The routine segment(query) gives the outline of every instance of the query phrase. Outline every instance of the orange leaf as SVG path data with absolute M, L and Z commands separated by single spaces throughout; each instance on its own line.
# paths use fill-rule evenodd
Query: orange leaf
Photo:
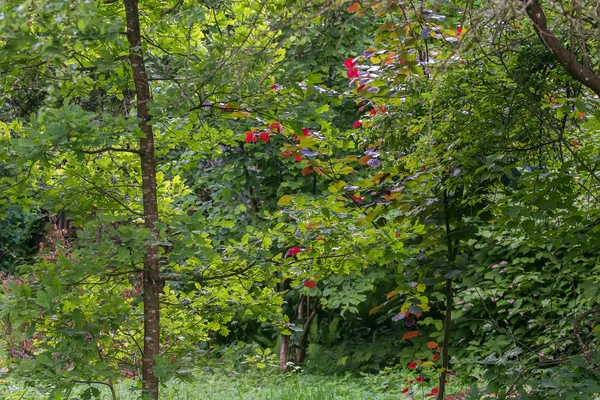
M 324 173 L 320 168 L 316 167 L 314 167 L 314 171 L 319 175 L 323 175 Z
M 406 340 L 419 336 L 419 332 L 417 331 L 409 331 L 401 338 L 404 340 Z
M 400 293 L 398 292 L 392 291 L 394 292 L 389 292 L 386 296 L 387 300 L 388 300 L 394 297 Z
M 303 176 L 305 176 L 311 173 L 313 169 L 314 168 L 310 165 L 304 168 L 303 168 L 301 172 Z
M 270 129 L 272 130 L 276 130 L 278 133 L 281 132 L 281 124 L 278 122 L 272 122 L 269 126 Z
M 352 13 L 358 11 L 360 8 L 361 7 L 359 2 L 354 2 L 354 3 L 350 5 L 347 9 L 347 11 Z
M 384 304 L 377 306 L 373 308 L 369 311 L 369 315 L 371 315 L 378 311 L 379 310 L 384 307 Z
M 358 163 L 361 165 L 367 165 L 369 160 L 371 159 L 371 157 L 370 155 L 366 155 L 358 159 Z
M 430 349 L 434 349 L 438 347 L 438 344 L 436 342 L 432 341 L 431 341 L 427 343 L 427 347 Z

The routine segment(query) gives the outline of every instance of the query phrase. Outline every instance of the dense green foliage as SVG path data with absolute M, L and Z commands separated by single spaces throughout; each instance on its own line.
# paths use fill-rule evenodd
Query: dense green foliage
M 143 185 L 143 122 L 138 115 L 129 43 L 124 39 L 125 13 L 120 1 L 54 2 L 8 1 L 0 5 L 0 217 L 0 269 L 4 283 L 0 288 L 0 360 L 13 383 L 43 388 L 50 399 L 80 390 L 89 398 L 99 395 L 97 386 L 114 389 L 123 378 L 141 379 L 142 352 L 146 342 L 144 306 L 149 248 L 158 248 L 160 260 L 160 354 L 154 356 L 154 374 L 169 385 L 162 394 L 167 399 L 208 389 L 180 386 L 175 379 L 198 377 L 199 368 L 213 362 L 288 371 L 297 363 L 307 371 L 328 374 L 379 374 L 379 378 L 340 378 L 339 385 L 272 375 L 261 398 L 297 398 L 301 381 L 306 398 L 366 398 L 389 387 L 396 395 L 444 398 L 456 384 L 472 387 L 471 399 L 489 396 L 541 399 L 589 399 L 600 392 L 599 187 L 598 162 L 600 118 L 598 100 L 574 73 L 557 62 L 523 10 L 500 4 L 449 2 L 420 5 L 388 1 L 272 1 L 140 2 L 143 52 L 153 100 L 148 104 L 155 147 L 158 213 L 157 235 L 145 226 L 147 190 Z M 558 35 L 581 66 L 592 65 L 598 43 L 583 5 L 563 29 L 560 10 L 547 9 Z M 223 377 L 200 375 L 226 387 Z

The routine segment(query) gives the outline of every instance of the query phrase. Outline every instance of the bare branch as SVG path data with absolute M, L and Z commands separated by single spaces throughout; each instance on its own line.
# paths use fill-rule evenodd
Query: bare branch
M 104 148 L 93 150 L 78 149 L 77 151 L 80 151 L 86 154 L 98 154 L 111 151 L 118 152 L 124 152 L 136 154 L 141 154 L 139 150 L 110 147 L 104 147 Z
M 553 56 L 565 69 L 571 76 L 593 91 L 600 97 L 600 77 L 589 68 L 578 61 L 574 54 L 565 49 L 561 44 L 559 40 L 548 27 L 545 13 L 537 0 L 523 0 L 526 13 L 533 23 L 533 27 L 543 43 L 551 52 Z

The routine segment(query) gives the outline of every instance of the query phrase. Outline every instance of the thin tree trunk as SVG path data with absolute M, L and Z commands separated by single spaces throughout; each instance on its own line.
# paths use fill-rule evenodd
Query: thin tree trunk
M 117 400 L 117 397 L 114 385 L 113 379 L 111 377 L 108 381 L 108 385 L 110 389 L 111 393 L 112 400 Z
M 139 126 L 144 135 L 140 142 L 140 150 L 144 217 L 145 225 L 151 232 L 152 240 L 147 246 L 144 258 L 144 341 L 142 363 L 142 376 L 144 397 L 158 400 L 158 379 L 154 373 L 155 357 L 159 354 L 160 336 L 159 302 L 160 280 L 159 276 L 160 268 L 157 243 L 158 237 L 158 230 L 156 226 L 158 219 L 156 172 L 153 131 L 149 123 L 150 117 L 147 104 L 151 99 L 149 83 L 145 67 L 141 42 L 138 0 L 124 0 L 126 14 L 127 36 L 129 43 L 129 59 L 131 64 L 137 99 L 137 117 L 141 119 Z
M 288 369 L 289 352 L 290 336 L 288 335 L 281 335 L 281 345 L 279 359 L 280 365 L 280 369 L 283 373 L 284 372 Z
M 280 370 L 283 372 L 287 370 L 288 366 L 287 364 L 289 360 L 290 350 L 290 336 L 288 335 L 281 334 L 281 346 L 279 354 L 279 358 Z M 287 294 L 290 287 L 290 283 L 289 279 L 284 279 L 282 286 L 282 291 Z M 293 308 L 287 311 L 288 316 L 288 320 L 292 321 L 293 315 Z
M 452 278 L 447 278 L 445 286 L 445 309 L 444 328 L 442 350 L 442 371 L 439 378 L 439 388 L 437 400 L 443 400 L 445 393 L 445 385 L 449 364 L 449 338 L 451 333 L 453 300 Z M 448 273 L 453 269 L 457 255 L 458 239 L 453 242 L 452 233 L 455 232 L 451 229 L 450 222 L 451 218 L 450 214 L 452 210 L 450 208 L 447 193 L 445 190 L 443 196 L 445 220 L 445 226 L 447 245 L 447 251 Z
M 301 296 L 299 302 L 297 310 L 297 319 L 301 320 L 304 319 L 304 296 Z M 300 364 L 299 359 L 303 358 L 302 357 L 302 350 L 301 343 L 298 343 L 295 347 L 295 354 L 294 361 L 295 365 L 299 365 Z M 303 332 L 303 336 L 304 334 L 306 332 Z
M 308 316 L 304 325 L 303 329 L 303 333 L 300 339 L 296 349 L 295 358 L 295 364 L 300 365 L 304 362 L 306 354 L 306 347 L 310 329 L 311 325 L 315 318 L 319 309 L 319 305 L 316 305 L 314 309 Z
M 440 375 L 439 390 L 437 400 L 444 400 L 446 378 L 449 365 L 449 338 L 451 330 L 451 323 L 452 325 L 451 315 L 453 303 L 452 280 L 451 278 L 446 281 L 445 296 L 446 308 L 445 313 L 444 330 L 444 334 L 442 348 L 442 368 L 443 370 Z

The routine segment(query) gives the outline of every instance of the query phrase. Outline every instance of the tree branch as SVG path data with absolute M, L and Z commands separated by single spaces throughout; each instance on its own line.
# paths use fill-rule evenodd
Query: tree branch
M 526 13 L 533 23 L 533 27 L 543 43 L 550 51 L 554 57 L 572 77 L 593 91 L 600 97 L 600 77 L 595 74 L 590 68 L 581 64 L 577 59 L 574 54 L 566 50 L 561 44 L 559 40 L 548 27 L 545 13 L 537 0 L 523 0 Z
M 108 151 L 121 152 L 126 152 L 140 155 L 140 150 L 109 147 L 104 147 L 104 148 L 93 150 L 78 149 L 75 151 L 80 151 L 86 154 L 98 154 L 103 153 Z

